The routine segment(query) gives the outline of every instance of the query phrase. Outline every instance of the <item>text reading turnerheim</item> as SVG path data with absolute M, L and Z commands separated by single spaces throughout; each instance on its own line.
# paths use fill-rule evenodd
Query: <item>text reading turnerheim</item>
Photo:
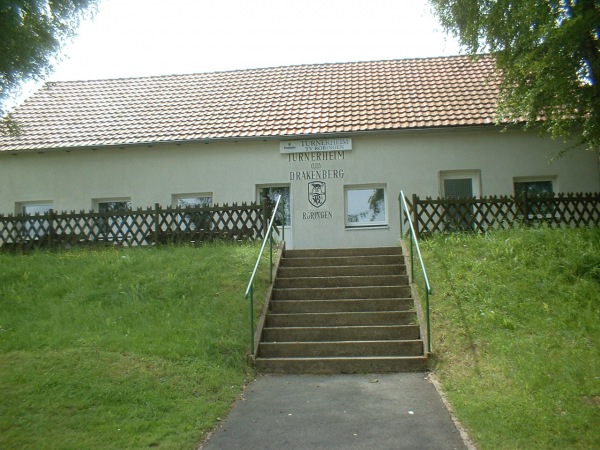
M 290 141 L 281 144 L 280 151 L 283 153 L 318 152 L 341 151 L 352 150 L 352 142 L 350 138 L 344 139 L 333 139 Z
M 329 152 L 320 152 L 312 153 L 308 152 L 300 153 L 292 153 L 288 154 L 288 162 L 315 162 L 337 160 L 344 160 L 345 156 L 344 152 L 340 151 L 331 151 Z
M 346 148 L 350 141 L 349 139 L 327 139 L 325 140 L 317 140 L 301 141 L 301 146 L 307 151 L 319 152 L 328 151 L 342 150 Z

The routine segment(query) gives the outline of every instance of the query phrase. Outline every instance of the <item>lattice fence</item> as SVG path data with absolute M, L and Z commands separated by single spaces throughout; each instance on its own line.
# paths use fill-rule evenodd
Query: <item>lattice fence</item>
M 564 193 L 545 196 L 529 197 L 524 193 L 519 196 L 494 196 L 478 198 L 429 198 L 421 199 L 416 195 L 406 201 L 412 216 L 413 225 L 418 236 L 442 232 L 484 232 L 494 229 L 508 229 L 517 226 L 543 224 L 552 227 L 566 226 L 571 227 L 600 226 L 600 193 Z
M 189 243 L 194 244 L 217 240 L 250 240 L 262 238 L 267 225 L 267 206 L 254 203 L 237 205 L 239 204 L 206 207 L 164 208 L 157 204 L 154 208 L 121 211 L 99 212 L 68 212 L 59 213 L 51 212 L 41 215 L 18 215 L 0 216 L 0 250 L 28 250 L 36 248 L 69 248 L 77 246 L 107 245 L 114 246 L 134 246 Z

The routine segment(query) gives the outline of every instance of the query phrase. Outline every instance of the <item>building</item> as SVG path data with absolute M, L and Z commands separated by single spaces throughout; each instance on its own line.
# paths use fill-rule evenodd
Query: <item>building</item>
M 590 192 L 600 190 L 600 172 L 597 152 L 578 150 L 551 162 L 552 157 L 566 145 L 516 127 L 506 129 L 495 124 L 498 83 L 491 58 L 452 57 L 296 66 L 223 72 L 124 79 L 48 83 L 13 113 L 20 126 L 20 135 L 0 137 L 0 214 L 28 212 L 125 208 L 198 203 L 206 204 L 256 201 L 265 196 L 283 195 L 287 205 L 286 238 L 290 247 L 301 248 L 383 246 L 399 242 L 399 191 L 420 196 L 509 195 L 519 191 Z

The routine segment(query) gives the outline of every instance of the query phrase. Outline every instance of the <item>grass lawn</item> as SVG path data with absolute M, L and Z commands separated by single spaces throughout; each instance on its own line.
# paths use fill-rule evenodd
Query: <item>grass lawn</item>
M 121 449 L 149 447 L 190 450 L 224 417 L 243 387 L 254 376 L 245 359 L 248 348 L 248 305 L 242 296 L 260 247 L 251 245 L 212 245 L 198 248 L 181 247 L 87 250 L 15 256 L 0 254 L 0 448 L 73 449 Z M 458 415 L 481 449 L 593 449 L 600 441 L 600 230 L 553 230 L 541 229 L 491 233 L 486 236 L 451 235 L 434 237 L 421 243 L 434 291 L 432 303 L 434 367 Z M 267 273 L 264 269 L 258 291 L 265 292 Z
M 592 449 L 600 447 L 600 229 L 584 230 L 562 230 L 535 229 L 491 233 L 487 236 L 459 235 L 437 236 L 421 243 L 432 286 L 432 338 L 436 372 L 459 417 L 481 449 Z
M 166 247 L 158 249 L 128 249 L 80 250 L 52 253 L 41 252 L 18 256 L 0 255 L 0 448 L 73 449 L 119 449 L 153 447 L 164 449 L 192 449 L 229 409 L 243 387 L 254 376 L 245 359 L 249 344 L 248 305 L 243 294 L 259 250 L 257 245 L 222 245 L 198 247 Z M 264 292 L 267 273 L 264 269 L 258 292 Z

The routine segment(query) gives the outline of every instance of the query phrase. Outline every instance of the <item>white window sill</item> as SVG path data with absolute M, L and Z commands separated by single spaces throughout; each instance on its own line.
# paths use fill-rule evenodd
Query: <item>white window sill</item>
M 363 230 L 384 229 L 389 229 L 389 225 L 387 224 L 378 224 L 374 225 L 358 225 L 350 226 L 346 225 L 345 230 Z

